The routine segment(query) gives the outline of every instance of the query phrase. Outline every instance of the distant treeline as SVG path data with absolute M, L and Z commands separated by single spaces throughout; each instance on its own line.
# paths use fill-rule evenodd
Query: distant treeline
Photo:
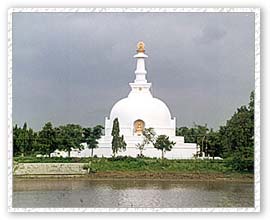
M 38 154 L 50 156 L 55 150 L 66 151 L 70 157 L 71 149 L 82 149 L 83 147 L 80 143 L 90 143 L 92 149 L 97 147 L 98 140 L 102 134 L 103 126 L 98 125 L 93 128 L 83 128 L 79 125 L 75 124 L 69 124 L 57 127 L 53 127 L 52 122 L 47 122 L 44 126 L 41 131 L 34 132 L 33 129 L 27 127 L 27 123 L 24 123 L 23 127 L 21 128 L 16 125 L 13 128 L 13 156 L 34 156 Z
M 250 101 L 248 106 L 241 106 L 227 122 L 225 126 L 222 126 L 216 131 L 207 127 L 207 125 L 202 125 L 194 124 L 192 128 L 184 127 L 176 128 L 176 135 L 185 137 L 185 142 L 196 143 L 200 146 L 200 151 L 197 156 L 201 156 L 204 155 L 212 157 L 220 157 L 224 158 L 233 170 L 244 170 L 253 171 L 254 167 L 254 92 L 252 92 L 250 96 Z M 35 131 L 27 126 L 27 123 L 24 123 L 23 127 L 18 127 L 16 124 L 13 128 L 13 156 L 34 156 L 38 154 L 46 155 L 50 156 L 55 150 L 67 151 L 69 156 L 72 149 L 83 149 L 81 143 L 87 143 L 88 148 L 92 149 L 91 155 L 93 156 L 93 149 L 98 147 L 98 140 L 101 136 L 103 132 L 103 126 L 99 125 L 92 128 L 84 128 L 76 124 L 70 124 L 54 127 L 51 122 L 47 122 L 40 131 Z

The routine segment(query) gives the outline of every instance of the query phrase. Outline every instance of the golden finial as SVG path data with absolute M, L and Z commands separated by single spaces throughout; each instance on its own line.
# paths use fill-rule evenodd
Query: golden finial
M 137 49 L 138 54 L 140 52 L 144 53 L 145 51 L 144 47 L 145 45 L 141 40 L 139 43 L 138 41 L 137 48 Z

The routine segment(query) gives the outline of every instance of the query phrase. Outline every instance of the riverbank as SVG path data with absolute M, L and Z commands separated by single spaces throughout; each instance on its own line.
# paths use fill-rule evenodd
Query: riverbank
M 121 180 L 119 179 L 128 180 L 141 180 L 162 181 L 219 181 L 238 182 L 253 183 L 254 179 L 252 174 L 238 174 L 232 173 L 234 174 L 210 173 L 176 173 L 178 172 L 172 173 L 157 173 L 135 172 L 124 172 L 117 171 L 113 172 L 100 172 L 92 174 L 32 174 L 14 175 L 14 178 L 18 180 L 21 179 L 59 179 L 63 180 L 64 179 L 99 180 Z
M 253 182 L 253 174 L 251 173 L 236 172 L 229 169 L 223 161 L 203 160 L 165 160 L 149 158 L 67 158 L 45 158 L 24 158 L 24 163 L 21 158 L 19 162 L 14 162 L 13 173 L 15 178 L 77 178 L 98 180 L 101 179 L 137 179 L 160 180 L 164 180 L 168 181 L 172 180 L 187 181 L 216 181 L 220 180 L 225 181 L 248 182 Z

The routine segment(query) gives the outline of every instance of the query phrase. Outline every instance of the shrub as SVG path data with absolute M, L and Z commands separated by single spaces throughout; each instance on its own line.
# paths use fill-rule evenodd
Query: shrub
M 88 164 L 84 164 L 83 167 L 84 170 L 87 170 L 88 174 L 92 173 L 96 173 L 97 171 L 97 169 L 92 166 L 92 162 L 90 160 Z

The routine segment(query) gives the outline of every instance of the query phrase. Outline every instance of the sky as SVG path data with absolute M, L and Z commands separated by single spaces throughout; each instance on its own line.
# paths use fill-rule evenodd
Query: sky
M 40 130 L 46 122 L 51 121 L 56 126 L 72 123 L 88 127 L 94 126 L 98 124 L 104 125 L 105 116 L 109 116 L 112 106 L 119 100 L 127 96 L 130 90 L 129 83 L 134 81 L 136 61 L 133 57 L 136 53 L 136 45 L 138 41 L 144 41 L 146 53 L 149 57 L 146 61 L 147 77 L 148 81 L 152 83 L 152 94 L 166 103 L 170 110 L 173 117 L 177 118 L 177 126 L 190 126 L 194 124 L 206 124 L 211 128 L 217 129 L 227 121 L 240 106 L 248 104 L 250 92 L 254 89 L 254 70 L 255 66 L 254 45 L 254 13 L 248 13 L 73 13 L 26 13 L 18 12 L 13 14 L 13 34 L 12 38 L 13 58 L 12 62 L 13 68 L 12 89 L 13 107 L 12 111 L 13 123 L 22 126 L 25 121 L 33 130 Z

